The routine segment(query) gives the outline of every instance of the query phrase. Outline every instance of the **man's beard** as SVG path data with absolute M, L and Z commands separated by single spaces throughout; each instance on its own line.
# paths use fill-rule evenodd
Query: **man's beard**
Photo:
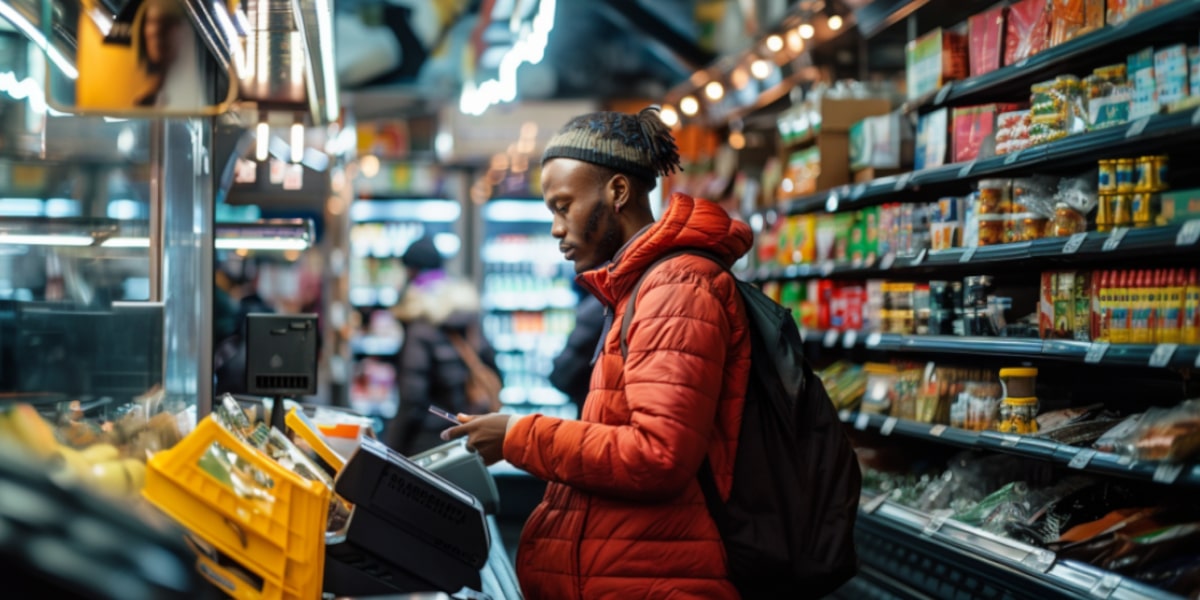
M 595 256 L 601 259 L 600 264 L 612 259 L 620 248 L 621 244 L 620 233 L 620 228 L 615 216 L 609 212 L 605 203 L 601 201 L 595 205 L 586 222 L 585 237 L 588 241 L 594 240 Z

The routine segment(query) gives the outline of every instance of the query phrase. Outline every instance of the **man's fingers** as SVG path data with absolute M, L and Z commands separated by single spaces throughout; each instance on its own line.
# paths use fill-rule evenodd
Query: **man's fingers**
M 461 425 L 448 428 L 442 431 L 440 435 L 441 439 L 447 441 L 467 435 L 469 431 L 465 426 Z
M 469 423 L 477 417 L 474 415 L 470 415 L 462 413 L 458 413 L 456 416 L 457 420 L 461 423 Z

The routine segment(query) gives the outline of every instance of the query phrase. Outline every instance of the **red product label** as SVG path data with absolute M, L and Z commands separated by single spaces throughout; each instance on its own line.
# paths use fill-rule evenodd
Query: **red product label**
M 1029 57 L 1047 48 L 1050 22 L 1047 0 L 1023 0 L 1010 7 L 1006 21 L 1005 44 L 1005 65 L 1011 65 Z
M 999 68 L 1002 48 L 1001 41 L 1004 29 L 1005 15 L 1008 10 L 1004 7 L 999 7 L 970 17 L 968 25 L 969 33 L 969 50 L 970 76 L 977 76 Z

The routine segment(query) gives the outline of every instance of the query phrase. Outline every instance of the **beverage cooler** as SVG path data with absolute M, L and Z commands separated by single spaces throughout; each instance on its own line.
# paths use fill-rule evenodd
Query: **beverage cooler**
M 360 200 L 351 205 L 350 253 L 350 300 L 359 318 L 359 323 L 351 340 L 353 359 L 353 381 L 350 393 L 350 405 L 359 413 L 381 419 L 392 418 L 398 407 L 395 360 L 403 341 L 403 330 L 391 312 L 405 284 L 405 270 L 400 259 L 412 242 L 427 234 L 432 235 L 440 252 L 447 261 L 459 252 L 463 242 L 456 228 L 461 216 L 461 206 L 456 200 L 436 199 Z
M 497 349 L 497 362 L 505 380 L 501 398 L 508 412 L 523 414 L 535 412 L 568 418 L 577 418 L 578 407 L 549 383 L 553 363 L 574 327 L 576 305 L 582 292 L 575 289 L 573 264 L 563 259 L 558 243 L 550 234 L 552 216 L 540 198 L 493 199 L 482 207 L 483 233 L 480 252 L 485 334 Z

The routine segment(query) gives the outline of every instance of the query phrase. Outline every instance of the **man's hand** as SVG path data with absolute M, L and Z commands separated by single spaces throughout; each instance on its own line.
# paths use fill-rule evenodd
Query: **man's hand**
M 440 435 L 445 441 L 467 436 L 467 446 L 478 452 L 486 465 L 490 465 L 503 459 L 503 445 L 508 423 L 513 415 L 492 413 L 483 415 L 458 415 L 458 419 L 464 424 L 444 430 Z

